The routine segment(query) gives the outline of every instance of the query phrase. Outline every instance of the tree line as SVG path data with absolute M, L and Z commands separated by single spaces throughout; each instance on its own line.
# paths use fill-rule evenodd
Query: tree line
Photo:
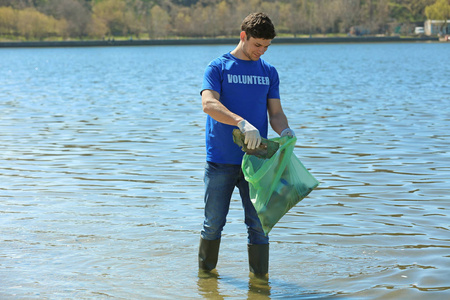
M 408 34 L 413 32 L 413 27 L 427 19 L 426 11 L 442 11 L 428 8 L 442 2 L 450 7 L 449 0 L 273 0 L 101 0 L 0 0 L 0 36 L 4 39 L 16 39 L 39 40 L 62 38 L 63 39 L 95 39 L 121 37 L 146 38 L 154 39 L 180 37 L 226 37 L 239 35 L 241 21 L 249 12 L 260 11 L 266 12 L 272 19 L 279 35 L 293 36 L 317 34 L 395 34 Z

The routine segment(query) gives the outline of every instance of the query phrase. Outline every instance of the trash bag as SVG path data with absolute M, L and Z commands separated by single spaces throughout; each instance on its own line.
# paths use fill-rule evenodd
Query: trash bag
M 260 145 L 255 149 L 248 149 L 245 143 L 245 135 L 238 129 L 234 129 L 232 133 L 233 137 L 233 141 L 240 147 L 242 151 L 246 152 L 248 154 L 256 156 L 264 159 L 271 158 L 277 151 L 279 147 L 279 143 L 266 139 L 262 137 Z
M 279 220 L 294 206 L 309 194 L 309 193 L 320 184 L 309 172 L 303 165 L 293 152 L 296 141 L 296 137 L 287 137 L 269 139 L 280 144 L 278 151 L 269 159 L 264 159 L 253 155 L 245 154 L 242 162 L 242 169 L 246 180 L 249 184 L 251 200 L 256 210 L 266 236 Z

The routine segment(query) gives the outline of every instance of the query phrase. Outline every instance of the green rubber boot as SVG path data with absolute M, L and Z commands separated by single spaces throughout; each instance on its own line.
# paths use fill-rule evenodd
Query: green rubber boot
M 257 276 L 264 276 L 268 274 L 269 262 L 269 244 L 253 245 L 249 243 L 248 247 L 249 267 L 251 272 Z
M 220 243 L 220 239 L 214 240 L 204 240 L 202 237 L 200 240 L 199 253 L 198 257 L 199 261 L 199 269 L 207 271 L 210 271 L 216 268 L 216 265 L 218 260 L 218 256 Z

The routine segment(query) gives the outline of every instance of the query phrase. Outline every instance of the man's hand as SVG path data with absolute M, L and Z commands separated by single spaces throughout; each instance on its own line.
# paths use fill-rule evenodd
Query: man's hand
M 291 137 L 295 137 L 295 134 L 293 130 L 288 127 L 288 128 L 285 129 L 281 132 L 280 137 L 288 136 Z
M 241 132 L 245 134 L 245 138 L 244 142 L 247 146 L 248 149 L 254 149 L 258 147 L 260 145 L 261 141 L 261 137 L 258 129 L 253 126 L 252 124 L 245 120 L 241 120 L 237 125 L 239 128 Z

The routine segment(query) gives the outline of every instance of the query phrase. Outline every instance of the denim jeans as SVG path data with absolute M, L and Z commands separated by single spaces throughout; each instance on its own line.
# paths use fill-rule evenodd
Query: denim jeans
M 248 244 L 269 244 L 269 238 L 264 233 L 261 224 L 254 207 L 250 200 L 248 183 L 245 180 L 240 165 L 222 164 L 207 162 L 205 169 L 204 184 L 205 182 L 205 195 L 204 199 L 205 205 L 205 217 L 201 237 L 206 240 L 215 240 L 220 238 L 222 230 L 226 223 L 226 218 L 229 211 L 230 202 L 235 186 L 239 189 L 240 194 L 245 215 L 245 224 L 247 225 L 248 239 Z

